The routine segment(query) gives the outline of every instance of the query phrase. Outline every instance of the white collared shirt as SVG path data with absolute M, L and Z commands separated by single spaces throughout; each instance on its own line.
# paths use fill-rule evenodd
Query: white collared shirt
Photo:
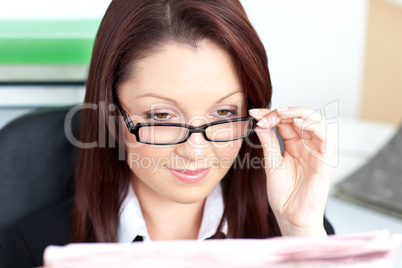
M 142 236 L 144 242 L 151 241 L 141 209 L 138 199 L 131 185 L 129 191 L 120 209 L 120 220 L 118 230 L 118 242 L 125 243 L 131 243 L 136 236 Z M 204 208 L 202 221 L 197 240 L 204 240 L 212 236 L 216 231 L 223 214 L 224 206 L 220 183 L 218 183 L 207 197 Z M 226 236 L 227 232 L 227 223 L 225 220 L 222 231 Z

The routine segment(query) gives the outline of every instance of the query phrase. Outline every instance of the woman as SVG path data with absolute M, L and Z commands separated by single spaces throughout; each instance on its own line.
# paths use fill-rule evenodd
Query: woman
M 325 135 L 325 123 L 308 109 L 293 107 L 269 110 L 272 90 L 265 50 L 238 0 L 113 0 L 102 21 L 96 39 L 87 84 L 85 103 L 98 105 L 98 112 L 88 109 L 82 110 L 81 127 L 81 142 L 98 142 L 95 148 L 81 148 L 77 171 L 74 206 L 70 240 L 64 242 L 122 242 L 177 239 L 241 238 L 264 238 L 282 235 L 303 236 L 325 236 L 333 231 L 329 224 L 324 229 L 323 216 L 332 173 L 333 150 L 331 138 Z M 284 142 L 283 155 L 273 128 L 274 126 Z M 187 124 L 179 128 L 177 124 Z
M 185 239 L 196 238 L 201 222 L 205 199 L 215 186 L 221 182 L 225 208 L 214 237 L 218 237 L 227 219 L 227 237 L 265 237 L 281 235 L 325 235 L 322 219 L 330 182 L 331 172 L 332 150 L 320 153 L 329 141 L 324 135 L 325 125 L 321 122 L 302 129 L 304 119 L 313 122 L 312 111 L 295 107 L 271 111 L 264 108 L 257 109 L 252 115 L 262 123 L 269 122 L 255 128 L 256 135 L 247 138 L 252 143 L 241 140 L 228 141 L 225 148 L 213 148 L 219 144 L 207 142 L 200 133 L 194 133 L 187 142 L 170 146 L 139 143 L 126 127 L 120 146 L 125 147 L 126 161 L 118 160 L 118 148 L 98 148 L 82 150 L 77 175 L 76 196 L 72 238 L 75 242 L 88 241 L 111 242 L 118 241 L 119 210 L 131 186 L 138 198 L 149 234 L 154 239 Z M 87 86 L 86 104 L 105 102 L 106 107 L 118 100 L 135 122 L 162 123 L 189 123 L 197 127 L 206 122 L 247 116 L 247 111 L 253 107 L 269 107 L 272 91 L 265 50 L 238 1 L 112 1 L 101 24 L 95 44 Z M 202 181 L 190 185 L 178 180 L 164 167 L 145 168 L 129 162 L 133 155 L 154 160 L 161 157 L 187 159 L 190 170 L 211 167 L 209 163 L 196 167 L 197 163 L 207 157 L 228 158 L 228 163 L 234 163 L 236 154 L 241 161 L 248 153 L 251 159 L 258 157 L 270 162 L 257 168 L 221 166 L 211 170 Z M 86 112 L 83 119 L 83 142 L 91 142 L 99 136 L 98 114 Z M 282 157 L 274 132 L 268 129 L 275 127 L 284 139 L 285 151 Z M 102 120 L 118 117 L 118 110 L 105 109 Z M 110 133 L 118 133 L 118 122 L 105 121 Z M 185 169 L 182 163 L 168 163 L 168 169 Z M 266 147 L 262 150 L 257 148 L 258 140 Z

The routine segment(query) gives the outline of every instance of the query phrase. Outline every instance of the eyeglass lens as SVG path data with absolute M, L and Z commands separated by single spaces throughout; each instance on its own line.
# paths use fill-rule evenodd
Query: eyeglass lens
M 169 126 L 142 126 L 139 131 L 139 135 L 140 141 L 144 142 L 153 143 L 173 143 L 182 141 L 186 139 L 189 133 L 189 129 L 183 127 Z M 252 128 L 252 121 L 235 121 L 221 124 L 212 125 L 205 129 L 206 136 L 213 141 L 223 141 L 234 140 L 243 136 L 248 135 Z

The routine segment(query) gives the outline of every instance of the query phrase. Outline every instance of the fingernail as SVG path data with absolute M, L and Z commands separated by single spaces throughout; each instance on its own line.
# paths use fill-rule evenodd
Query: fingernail
M 265 117 L 263 118 L 259 121 L 258 121 L 257 125 L 261 127 L 265 125 L 268 121 L 269 120 Z
M 289 110 L 289 108 L 287 107 L 280 107 L 275 109 L 280 112 L 283 111 Z
M 250 109 L 249 112 L 250 116 L 256 115 L 257 114 L 259 110 L 257 109 Z
M 293 121 L 296 123 L 304 123 L 304 120 L 300 118 L 293 118 Z

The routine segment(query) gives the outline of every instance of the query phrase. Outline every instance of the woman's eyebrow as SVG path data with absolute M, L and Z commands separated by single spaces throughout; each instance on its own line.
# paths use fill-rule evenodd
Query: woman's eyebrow
M 142 95 L 141 95 L 136 98 L 140 99 L 139 98 L 147 97 L 151 97 L 163 99 L 169 101 L 173 103 L 178 107 L 180 107 L 176 100 L 163 96 L 153 93 L 147 93 Z M 237 92 L 233 92 L 218 100 L 215 104 L 220 102 L 229 97 L 235 94 L 241 93 L 244 91 L 235 91 Z
M 180 106 L 177 102 L 176 100 L 166 97 L 158 95 L 154 93 L 148 93 L 141 95 L 137 97 L 137 99 L 145 97 L 151 97 L 163 99 L 169 101 L 173 103 L 178 107 Z

